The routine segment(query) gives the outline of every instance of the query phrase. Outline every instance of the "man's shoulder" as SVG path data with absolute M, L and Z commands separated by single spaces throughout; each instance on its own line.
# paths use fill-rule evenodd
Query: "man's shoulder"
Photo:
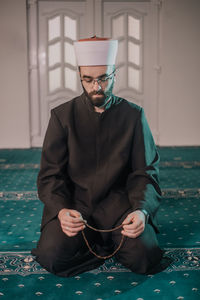
M 74 107 L 75 106 L 79 104 L 82 97 L 82 95 L 75 97 L 74 98 L 63 103 L 59 105 L 52 109 L 52 111 L 58 115 L 65 113 L 69 111 L 70 112 Z
M 119 103 L 121 104 L 121 108 L 125 110 L 130 111 L 132 113 L 136 113 L 136 114 L 141 112 L 142 108 L 142 107 L 133 102 L 130 101 L 124 98 L 123 98 L 116 96 L 115 95 L 116 99 L 116 103 L 118 104 Z

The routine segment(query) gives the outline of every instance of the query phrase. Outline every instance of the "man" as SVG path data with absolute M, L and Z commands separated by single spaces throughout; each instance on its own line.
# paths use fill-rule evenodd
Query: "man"
M 142 108 L 112 94 L 115 78 L 115 62 L 118 46 L 117 41 L 94 37 L 87 40 L 81 40 L 75 43 L 75 49 L 83 90 L 83 94 L 59 106 L 51 111 L 51 115 L 43 146 L 40 171 L 38 177 L 38 192 L 40 200 L 44 202 L 44 209 L 41 228 L 41 235 L 36 249 L 32 249 L 32 254 L 36 255 L 36 259 L 45 269 L 59 276 L 72 276 L 92 269 L 101 265 L 107 256 L 117 249 L 115 256 L 120 263 L 134 272 L 145 274 L 151 272 L 160 261 L 162 256 L 162 252 L 158 245 L 156 237 L 157 225 L 155 217 L 159 205 L 161 194 L 158 182 L 158 167 L 159 157 Z M 87 228 L 87 224 L 99 229 L 111 229 L 122 225 L 121 229 L 112 232 L 100 233 Z M 83 237 L 82 231 L 83 230 L 89 245 L 87 245 Z M 123 244 L 119 243 L 124 236 Z

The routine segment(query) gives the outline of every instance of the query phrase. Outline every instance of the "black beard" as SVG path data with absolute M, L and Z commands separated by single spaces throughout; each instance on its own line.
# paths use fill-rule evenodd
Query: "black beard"
M 84 87 L 83 86 L 82 84 L 83 89 L 85 94 L 91 103 L 93 105 L 97 107 L 101 107 L 102 106 L 106 103 L 107 99 L 107 97 L 103 91 L 95 92 L 88 93 Z M 101 97 L 95 98 L 92 97 L 96 95 L 101 95 Z
M 85 94 L 93 106 L 99 107 L 104 106 L 112 95 L 112 91 L 114 86 L 114 79 L 108 91 L 105 93 L 101 90 L 100 90 L 97 92 L 94 91 L 90 93 L 87 92 L 82 83 L 82 87 L 83 89 Z M 94 98 L 92 97 L 96 95 L 101 95 L 101 97 Z

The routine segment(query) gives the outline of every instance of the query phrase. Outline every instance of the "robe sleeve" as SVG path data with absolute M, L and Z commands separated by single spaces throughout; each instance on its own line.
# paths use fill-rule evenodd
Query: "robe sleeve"
M 159 171 L 158 166 L 160 158 L 155 145 L 153 138 L 144 113 L 143 109 L 141 109 L 139 117 L 136 123 L 132 144 L 131 155 L 131 172 L 128 177 L 126 186 L 129 200 L 133 210 L 141 209 L 145 209 L 149 214 L 150 218 L 150 222 L 156 227 L 156 223 L 154 219 L 160 203 L 161 197 L 161 191 L 159 185 Z
M 38 194 L 39 198 L 45 205 L 43 214 L 42 227 L 49 221 L 55 217 L 61 209 L 65 208 L 70 206 L 70 192 L 67 179 L 66 171 L 68 159 L 67 138 L 67 134 L 65 129 L 62 126 L 53 109 L 51 112 L 51 116 L 46 133 L 43 145 L 41 160 L 40 169 L 37 180 Z

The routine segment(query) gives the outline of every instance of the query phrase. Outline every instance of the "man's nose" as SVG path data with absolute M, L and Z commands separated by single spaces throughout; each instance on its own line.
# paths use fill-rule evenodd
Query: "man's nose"
M 101 87 L 96 79 L 95 81 L 94 79 L 93 84 L 93 88 L 96 92 L 97 91 L 101 90 Z

